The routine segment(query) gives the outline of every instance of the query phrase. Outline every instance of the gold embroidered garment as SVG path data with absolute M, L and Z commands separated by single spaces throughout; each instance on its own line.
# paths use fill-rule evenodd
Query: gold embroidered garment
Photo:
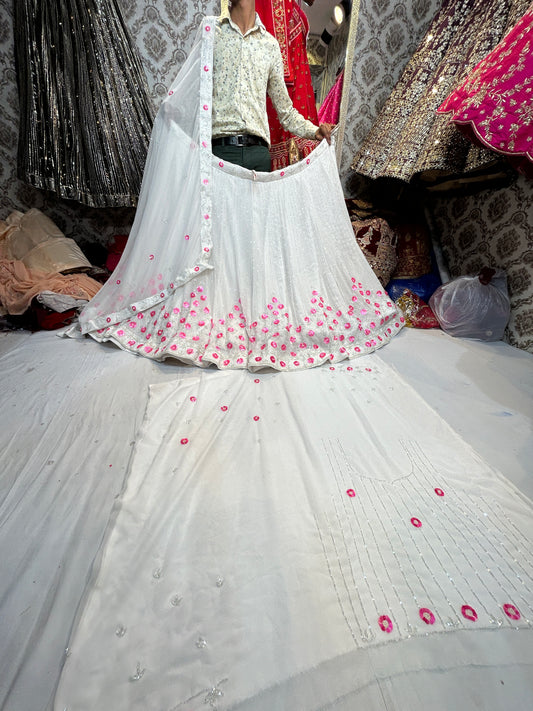
M 455 87 L 462 81 L 478 62 L 492 50 L 507 31 L 526 10 L 530 0 L 445 0 L 373 126 L 354 159 L 352 169 L 361 174 L 374 178 L 385 176 L 397 178 L 407 181 L 420 174 L 426 179 L 453 174 L 464 174 L 494 162 L 495 155 L 486 149 L 474 146 L 461 135 L 446 116 L 436 114 L 436 110 Z
M 286 130 L 304 138 L 313 139 L 318 127 L 304 118 L 293 106 L 285 86 L 283 64 L 279 44 L 266 30 L 257 14 L 256 22 L 253 28 L 243 35 L 238 27 L 229 16 L 221 16 L 217 22 L 214 52 L 213 123 L 213 138 L 245 133 L 263 137 L 270 145 L 270 136 L 266 106 L 266 94 L 270 96 L 281 123 Z

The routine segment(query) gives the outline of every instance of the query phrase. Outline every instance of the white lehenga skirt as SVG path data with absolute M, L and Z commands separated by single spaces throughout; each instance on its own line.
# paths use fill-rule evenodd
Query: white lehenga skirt
M 212 219 L 216 225 L 211 266 L 154 304 L 117 323 L 88 333 L 95 339 L 112 341 L 121 347 L 158 360 L 173 357 L 199 366 L 214 363 L 221 368 L 252 368 L 269 367 L 288 370 L 313 367 L 327 361 L 337 362 L 375 349 L 386 343 L 402 324 L 395 307 L 371 270 L 355 241 L 340 189 L 333 150 L 324 143 L 304 163 L 274 174 L 254 174 L 237 166 L 217 163 L 212 175 L 213 192 Z
M 80 315 L 81 331 L 100 341 L 111 341 L 122 348 L 159 361 L 171 357 L 200 366 L 214 364 L 221 368 L 271 368 L 283 370 L 303 369 L 368 353 L 385 344 L 404 323 L 355 242 L 340 183 L 334 149 L 325 142 L 300 163 L 272 173 L 258 173 L 221 161 L 211 153 L 212 44 L 217 22 L 206 17 L 194 49 L 162 105 L 155 122 L 137 214 L 126 252 L 109 282 Z

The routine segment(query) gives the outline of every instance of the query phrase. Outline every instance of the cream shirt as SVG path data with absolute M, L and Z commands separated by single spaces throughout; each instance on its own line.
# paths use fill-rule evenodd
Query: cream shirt
M 244 36 L 236 24 L 226 14 L 217 19 L 214 54 L 212 133 L 213 138 L 246 133 L 262 137 L 270 146 L 270 137 L 266 107 L 266 94 L 270 96 L 283 128 L 289 132 L 304 138 L 313 139 L 318 127 L 303 117 L 293 106 L 285 85 L 281 51 L 275 38 L 267 32 L 257 13 L 255 24 Z

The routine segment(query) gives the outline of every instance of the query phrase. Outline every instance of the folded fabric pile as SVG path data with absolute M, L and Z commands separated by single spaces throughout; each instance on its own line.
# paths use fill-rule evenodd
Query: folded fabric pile
M 48 217 L 35 208 L 25 213 L 15 211 L 4 221 L 0 221 L 0 307 L 3 313 L 15 316 L 25 314 L 30 307 L 34 298 L 39 297 L 38 310 L 45 310 L 37 317 L 38 326 L 45 328 L 54 328 L 68 322 L 67 312 L 72 312 L 71 317 L 75 314 L 78 306 L 90 300 L 100 290 L 101 284 L 83 272 L 91 270 L 91 265 L 74 240 L 67 238 Z M 48 312 L 62 313 L 61 319 L 45 318 Z

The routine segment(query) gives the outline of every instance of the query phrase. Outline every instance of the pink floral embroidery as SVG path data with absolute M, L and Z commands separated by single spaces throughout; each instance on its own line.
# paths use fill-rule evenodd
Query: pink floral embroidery
M 354 497 L 356 496 L 356 493 L 354 489 L 348 489 L 346 492 L 348 496 L 353 498 Z
M 258 378 L 254 379 L 254 383 L 260 383 L 260 379 L 256 379 Z
M 154 255 L 152 254 L 150 254 L 149 257 L 150 260 L 153 260 L 154 259 Z
M 508 603 L 503 605 L 503 609 L 505 613 L 510 619 L 514 620 L 518 620 L 521 618 L 521 614 L 517 608 L 517 607 L 512 604 Z
M 257 415 L 256 415 L 253 417 L 254 421 L 257 421 L 261 418 Z
M 422 526 L 422 523 L 418 518 L 414 517 L 410 519 L 410 520 L 413 526 L 419 528 Z
M 444 491 L 440 488 L 435 488 L 434 490 L 437 495 L 438 496 L 443 497 L 444 495 Z
M 228 408 L 227 406 L 221 406 L 221 411 L 225 412 L 229 409 Z
M 431 610 L 427 608 L 420 608 L 419 613 L 420 618 L 427 624 L 432 626 L 435 622 L 435 616 Z
M 206 32 L 209 32 L 211 28 L 208 24 L 205 29 L 206 29 Z
M 209 71 L 209 67 L 206 65 L 204 65 L 204 71 L 207 72 Z
M 219 162 L 219 167 L 223 168 L 222 167 L 224 166 L 224 162 L 222 161 Z
M 382 631 L 383 631 L 390 634 L 391 633 L 393 629 L 393 625 L 392 621 L 389 616 L 385 615 L 381 615 L 378 620 L 378 623 Z
M 477 613 L 475 609 L 469 605 L 463 605 L 461 608 L 461 612 L 463 616 L 464 617 L 469 620 L 473 622 L 475 622 L 476 621 L 478 617 Z
M 204 111 L 207 111 L 209 108 L 207 104 L 204 104 L 203 107 Z
M 196 403 L 197 399 L 195 396 L 191 396 L 190 399 L 190 401 L 194 403 L 195 401 Z

